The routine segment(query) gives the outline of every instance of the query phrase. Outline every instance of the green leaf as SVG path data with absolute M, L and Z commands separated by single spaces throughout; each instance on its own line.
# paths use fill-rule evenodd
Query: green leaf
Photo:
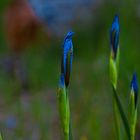
M 133 89 L 132 88 L 130 95 L 130 100 L 128 108 L 129 112 L 128 115 L 129 113 L 129 124 L 130 128 L 131 140 L 134 140 L 135 138 L 135 131 L 137 119 L 137 108 L 135 106 L 135 97 Z
M 119 71 L 119 67 L 120 57 L 120 47 L 118 46 L 117 54 L 116 59 L 116 65 L 117 75 Z
M 112 86 L 113 88 L 114 97 L 116 101 L 117 106 L 120 113 L 121 118 L 125 129 L 129 140 L 130 140 L 130 135 L 131 137 L 130 132 L 130 130 L 128 121 L 123 108 L 121 102 L 115 89 L 114 86 Z
M 69 99 L 67 95 L 67 112 L 69 116 L 69 140 L 72 140 L 73 139 L 72 130 L 72 124 L 70 114 L 70 112 Z M 68 96 L 68 93 L 67 94 Z
M 116 133 L 116 140 L 121 140 L 121 132 L 120 125 L 121 127 L 120 122 L 120 116 L 118 108 L 116 102 L 115 98 L 113 96 L 113 100 L 114 114 L 114 118 Z
M 66 95 L 66 87 L 65 86 L 63 87 L 59 87 L 58 94 L 57 93 L 58 99 L 58 104 L 60 116 L 61 123 L 63 130 L 64 136 L 67 137 L 68 140 L 69 134 L 69 122 L 70 124 L 69 119 L 70 119 L 69 116 L 69 104 L 68 99 Z
M 2 140 L 2 137 L 0 132 L 0 140 Z
M 110 59 L 110 80 L 112 85 L 116 88 L 117 84 L 117 70 L 116 63 L 112 58 L 111 56 Z

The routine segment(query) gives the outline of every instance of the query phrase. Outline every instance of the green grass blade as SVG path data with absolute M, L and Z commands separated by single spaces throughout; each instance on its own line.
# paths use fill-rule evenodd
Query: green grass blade
M 129 114 L 128 112 L 129 120 L 130 132 L 131 136 L 131 140 L 134 140 L 135 138 L 135 133 L 137 118 L 137 106 L 135 104 L 135 96 L 133 95 L 135 95 L 133 90 L 131 90 L 130 97 L 130 102 L 128 108 L 128 110 Z
M 115 124 L 116 136 L 116 140 L 121 140 L 121 136 L 120 123 L 120 119 L 119 112 L 116 102 L 115 98 L 113 96 L 113 101 L 114 115 Z
M 116 102 L 118 108 L 120 113 L 121 118 L 123 122 L 124 126 L 125 129 L 129 140 L 130 140 L 130 130 L 128 121 L 123 108 L 120 100 L 114 87 L 112 86 L 113 87 L 113 91 Z
M 0 140 L 2 140 L 2 137 L 0 132 Z
M 57 96 L 58 94 L 58 104 L 60 117 L 61 123 L 62 129 L 63 127 L 64 138 L 65 140 L 69 140 L 69 109 L 68 111 L 69 105 L 67 101 L 66 92 L 65 86 L 64 88 L 59 88 L 58 92 Z
M 69 140 L 73 140 L 72 129 L 72 121 L 70 119 L 69 130 Z
M 70 108 L 69 101 L 68 92 L 66 92 L 67 104 L 67 113 L 69 117 L 69 140 L 73 140 L 72 129 L 72 122 L 70 112 Z

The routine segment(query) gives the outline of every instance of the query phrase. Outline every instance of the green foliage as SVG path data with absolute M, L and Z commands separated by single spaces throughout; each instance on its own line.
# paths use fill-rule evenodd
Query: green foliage
M 63 87 L 59 87 L 57 95 L 58 97 L 58 104 L 60 116 L 61 124 L 62 126 L 65 139 L 65 140 L 69 140 L 69 130 L 70 118 L 69 103 L 68 96 L 66 94 L 66 88 L 65 86 Z
M 128 114 L 129 118 L 130 132 L 131 134 L 131 140 L 135 140 L 135 132 L 137 120 L 137 107 L 135 105 L 135 101 L 134 92 L 132 89 L 130 95 L 130 100 L 128 110 L 128 112 L 129 116 Z
M 2 140 L 2 137 L 0 132 L 0 140 Z
M 130 140 L 130 132 L 129 123 L 123 108 L 122 105 L 122 104 L 115 89 L 113 86 L 113 91 L 116 103 L 121 117 L 123 123 L 127 134 L 128 139 Z M 119 127 L 118 129 L 120 129 Z
M 110 60 L 110 77 L 111 83 L 116 90 L 117 82 L 117 74 L 118 76 L 117 70 L 116 63 L 111 57 Z

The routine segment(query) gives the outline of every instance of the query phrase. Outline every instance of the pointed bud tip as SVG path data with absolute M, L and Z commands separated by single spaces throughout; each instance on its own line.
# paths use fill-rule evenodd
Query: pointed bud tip
M 76 33 L 71 30 L 70 31 L 69 30 L 67 34 L 71 34 L 72 35 Z
M 135 97 L 134 101 L 135 99 L 135 107 L 137 107 L 138 97 L 138 87 L 137 74 L 135 73 L 134 72 L 131 83 L 131 88 L 134 94 L 134 99 Z
M 114 17 L 112 24 L 111 30 L 112 28 L 112 30 L 117 29 L 118 31 L 119 27 L 119 16 L 116 14 Z
M 73 36 L 74 32 L 73 31 L 69 31 L 66 36 L 66 40 L 67 38 L 71 38 Z
M 116 60 L 117 52 L 119 45 L 119 35 L 120 31 L 119 22 L 119 18 L 117 14 L 116 16 L 115 14 L 114 19 L 111 26 L 110 33 L 110 44 L 112 52 L 112 56 L 114 60 Z
M 119 17 L 117 13 L 114 17 L 115 22 L 116 21 L 119 21 Z
M 138 84 L 136 71 L 133 75 L 131 83 L 131 88 L 133 88 L 134 92 L 138 93 Z
M 61 65 L 61 71 L 64 75 L 65 81 L 65 85 L 67 88 L 69 83 L 71 70 L 72 68 L 73 54 L 73 46 L 71 38 L 74 33 L 75 32 L 69 31 L 66 36 L 65 41 L 64 39 L 63 51 Z

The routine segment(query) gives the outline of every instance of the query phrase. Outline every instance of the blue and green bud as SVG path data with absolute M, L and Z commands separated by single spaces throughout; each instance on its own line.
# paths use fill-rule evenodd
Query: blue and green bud
M 119 36 L 120 32 L 119 19 L 117 15 L 114 18 L 110 31 L 110 47 L 111 45 L 110 49 L 111 47 L 110 58 L 110 79 L 112 84 L 115 89 L 116 89 L 117 85 L 117 81 L 119 68 L 119 54 L 120 56 L 119 51 Z
M 61 123 L 63 130 L 64 138 L 65 140 L 69 140 L 71 138 L 72 134 L 70 130 L 71 130 L 70 123 L 70 113 L 69 100 L 67 92 L 67 88 L 69 84 L 71 71 L 72 69 L 73 53 L 73 48 L 72 37 L 74 33 L 75 32 L 69 31 L 71 32 L 68 32 L 64 40 L 63 47 L 62 57 L 61 66 L 61 74 L 59 83 L 58 96 L 58 101 L 59 111 Z
M 117 84 L 118 77 L 119 65 L 119 31 L 120 33 L 119 24 L 119 19 L 117 15 L 114 18 L 109 34 L 110 36 L 110 61 L 109 59 L 110 63 L 109 65 L 110 75 L 110 79 L 113 89 L 114 92 L 113 97 L 114 113 L 115 124 L 116 132 L 116 136 L 118 140 L 120 140 L 121 135 L 120 134 L 120 122 L 119 113 L 121 113 L 120 108 L 122 108 L 122 105 L 118 106 L 118 102 L 119 102 L 116 97 L 118 97 L 117 93 L 116 95 L 115 92 L 116 94 Z
M 72 68 L 73 54 L 73 48 L 72 37 L 74 33 L 75 32 L 69 31 L 71 32 L 68 32 L 64 40 L 63 47 L 63 52 L 61 66 L 61 73 L 63 73 L 65 78 L 65 83 L 66 87 L 68 87 L 70 79 L 70 76 Z
M 133 77 L 131 83 L 131 95 L 132 93 L 134 97 L 135 109 L 137 107 L 138 99 L 138 84 L 136 72 L 135 74 L 134 72 Z
M 110 41 L 111 51 L 112 57 L 115 61 L 117 56 L 119 45 L 119 39 L 120 29 L 119 22 L 119 18 L 116 14 L 115 16 L 110 30 Z
M 138 84 L 137 77 L 136 73 L 134 73 L 132 78 L 131 85 L 130 100 L 129 105 L 129 109 L 128 107 L 129 111 L 129 122 L 130 128 L 131 140 L 135 140 L 135 131 L 137 119 L 137 111 L 138 97 Z

